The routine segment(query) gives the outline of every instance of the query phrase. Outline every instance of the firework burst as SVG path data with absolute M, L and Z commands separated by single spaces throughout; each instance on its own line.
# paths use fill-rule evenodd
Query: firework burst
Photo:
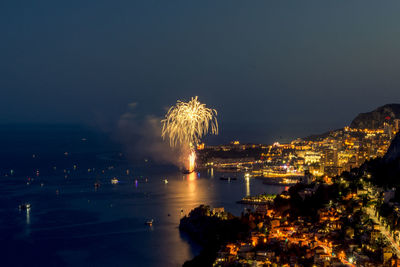
M 218 133 L 217 111 L 214 109 L 207 108 L 205 104 L 200 103 L 197 96 L 191 98 L 190 102 L 185 102 L 178 100 L 176 104 L 170 108 L 166 114 L 164 119 L 161 121 L 163 125 L 162 134 L 163 139 L 169 139 L 170 147 L 182 146 L 180 147 L 187 148 L 190 152 L 189 161 L 194 162 L 195 157 L 194 148 L 200 141 L 203 136 L 209 133 L 217 135 Z M 189 171 L 193 170 L 192 164 L 190 164 Z

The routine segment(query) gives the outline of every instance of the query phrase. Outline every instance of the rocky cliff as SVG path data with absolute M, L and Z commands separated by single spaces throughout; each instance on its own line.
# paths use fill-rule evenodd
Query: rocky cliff
M 387 104 L 376 109 L 370 112 L 365 113 L 361 113 L 352 121 L 350 126 L 351 128 L 374 129 L 381 128 L 384 122 L 394 123 L 393 122 L 394 119 L 400 119 L 400 104 Z

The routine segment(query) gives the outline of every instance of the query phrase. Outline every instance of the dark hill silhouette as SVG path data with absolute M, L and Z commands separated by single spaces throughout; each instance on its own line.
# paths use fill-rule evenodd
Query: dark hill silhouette
M 395 186 L 400 186 L 400 132 L 398 132 L 392 141 L 386 153 L 382 158 L 378 158 L 371 160 L 365 162 L 361 167 L 357 169 L 358 173 L 364 173 L 365 171 L 370 173 L 375 184 L 388 188 Z
M 379 107 L 371 112 L 361 113 L 351 122 L 350 126 L 351 128 L 372 129 L 382 128 L 384 122 L 394 123 L 393 122 L 394 119 L 400 119 L 400 104 L 386 104 L 386 105 Z

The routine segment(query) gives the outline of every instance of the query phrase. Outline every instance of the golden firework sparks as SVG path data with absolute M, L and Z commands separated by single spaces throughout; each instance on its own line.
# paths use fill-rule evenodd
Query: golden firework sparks
M 175 106 L 172 106 L 168 111 L 164 118 L 161 122 L 163 123 L 162 134 L 163 139 L 168 138 L 171 146 L 173 147 L 179 145 L 177 144 L 194 146 L 199 143 L 200 139 L 211 130 L 211 134 L 218 134 L 218 123 L 216 118 L 217 114 L 217 110 L 208 108 L 203 104 L 198 101 L 197 95 L 188 102 L 185 102 L 178 100 Z
M 192 171 L 194 167 L 195 157 L 194 148 L 200 141 L 203 136 L 209 133 L 217 135 L 218 133 L 217 111 L 214 109 L 207 108 L 205 104 L 200 103 L 197 96 L 191 98 L 190 102 L 185 102 L 178 100 L 176 104 L 170 108 L 166 114 L 164 119 L 161 121 L 163 125 L 162 134 L 163 139 L 168 138 L 171 147 L 179 146 L 188 147 L 190 151 L 189 159 L 189 170 Z

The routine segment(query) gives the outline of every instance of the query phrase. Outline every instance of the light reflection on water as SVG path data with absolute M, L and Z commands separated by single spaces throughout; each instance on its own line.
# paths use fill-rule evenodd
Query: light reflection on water
M 263 185 L 261 181 L 239 175 L 237 180 L 229 182 L 220 180 L 221 173 L 216 173 L 211 169 L 198 174 L 194 172 L 186 175 L 180 173 L 153 175 L 146 175 L 142 178 L 128 176 L 119 178 L 120 183 L 112 185 L 109 178 L 95 178 L 102 184 L 98 188 L 94 186 L 94 178 L 89 176 L 71 177 L 66 183 L 62 177 L 49 177 L 43 187 L 33 184 L 13 193 L 10 209 L 14 209 L 13 204 L 24 199 L 32 204 L 32 211 L 27 211 L 24 220 L 25 230 L 22 240 L 33 244 L 31 250 L 40 255 L 45 252 L 72 266 L 80 265 L 84 262 L 94 265 L 113 265 L 156 266 L 180 266 L 184 261 L 193 258 L 201 249 L 178 231 L 179 219 L 201 203 L 217 207 L 225 207 L 227 211 L 239 215 L 245 208 L 235 202 L 248 194 L 271 193 L 280 192 L 283 188 Z M 150 219 L 155 219 L 152 228 L 144 224 Z M 7 225 L 0 225 L 0 233 L 5 230 Z M 62 192 L 58 196 L 54 193 L 57 188 Z M 169 180 L 168 184 L 163 183 L 165 178 Z M 16 229 L 15 236 L 20 236 Z
M 30 223 L 30 211 L 29 207 L 26 211 L 26 224 L 29 225 Z
M 251 195 L 250 190 L 250 179 L 249 177 L 245 177 L 246 191 L 246 196 L 250 196 Z

